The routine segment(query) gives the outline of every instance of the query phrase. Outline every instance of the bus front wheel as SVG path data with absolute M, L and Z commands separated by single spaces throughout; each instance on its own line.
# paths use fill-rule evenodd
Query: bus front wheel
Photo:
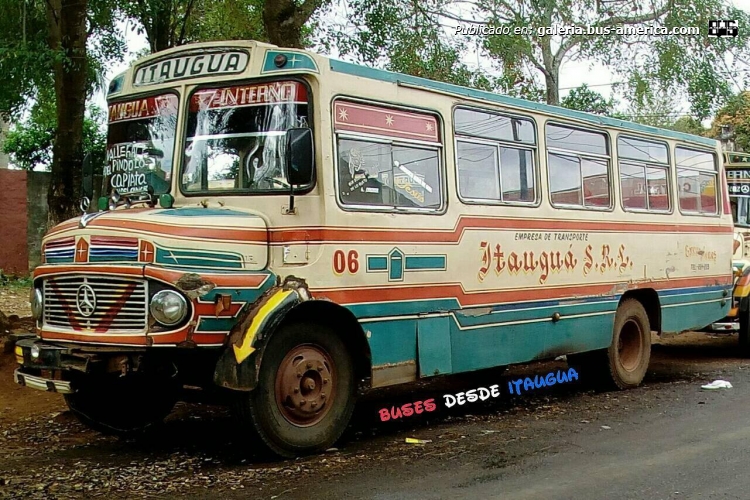
M 300 322 L 285 325 L 272 335 L 265 349 L 259 373 L 258 387 L 251 392 L 238 394 L 235 403 L 235 411 L 243 430 L 251 430 L 250 437 L 263 444 L 266 449 L 276 455 L 287 458 L 323 451 L 333 445 L 345 431 L 354 409 L 355 381 L 353 361 L 340 337 L 330 328 L 318 324 Z
M 619 305 L 615 317 L 612 343 L 608 349 L 575 355 L 568 357 L 571 364 L 580 366 L 583 378 L 588 373 L 592 383 L 603 388 L 629 389 L 638 386 L 644 378 L 649 365 L 651 348 L 651 333 L 648 315 L 640 302 L 634 299 L 627 299 Z

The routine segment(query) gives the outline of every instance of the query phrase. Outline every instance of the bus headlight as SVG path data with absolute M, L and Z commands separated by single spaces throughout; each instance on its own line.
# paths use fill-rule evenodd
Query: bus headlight
M 30 303 L 32 315 L 35 320 L 39 320 L 43 313 L 43 306 L 44 300 L 42 291 L 38 288 L 33 288 L 31 291 Z
M 151 314 L 157 322 L 165 326 L 172 326 L 182 321 L 186 317 L 188 310 L 187 302 L 183 296 L 175 291 L 167 290 L 163 290 L 156 293 L 151 300 L 150 307 Z

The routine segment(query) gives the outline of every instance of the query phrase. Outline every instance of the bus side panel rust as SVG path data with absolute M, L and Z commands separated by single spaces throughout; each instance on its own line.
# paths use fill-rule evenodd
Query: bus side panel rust
M 263 349 L 268 339 L 292 309 L 301 303 L 311 299 L 305 280 L 289 275 L 282 284 L 269 289 L 253 304 L 247 304 L 240 314 L 240 319 L 230 332 L 227 344 L 217 363 L 214 374 L 214 383 L 221 387 L 243 391 L 252 391 L 256 385 Z

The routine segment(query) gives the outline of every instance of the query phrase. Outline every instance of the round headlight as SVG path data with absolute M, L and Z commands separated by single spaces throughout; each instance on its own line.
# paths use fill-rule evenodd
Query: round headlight
M 172 326 L 182 321 L 187 314 L 188 310 L 187 302 L 183 296 L 175 291 L 167 290 L 163 290 L 156 293 L 151 300 L 150 307 L 150 311 L 155 320 L 161 324 L 167 326 Z
M 43 295 L 42 291 L 38 288 L 33 288 L 31 291 L 31 295 L 30 300 L 31 310 L 33 318 L 37 320 L 40 319 L 43 313 Z

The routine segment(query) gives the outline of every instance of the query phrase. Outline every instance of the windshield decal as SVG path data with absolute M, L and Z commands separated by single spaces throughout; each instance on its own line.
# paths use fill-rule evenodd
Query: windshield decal
M 114 103 L 109 106 L 109 123 L 114 123 L 129 120 L 136 120 L 158 116 L 177 113 L 177 97 L 171 94 L 162 96 L 150 97 L 131 101 Z
M 334 118 L 335 131 L 348 131 L 381 135 L 406 139 L 414 139 L 438 143 L 440 142 L 437 119 L 434 115 L 401 111 L 387 108 L 340 101 L 335 103 Z
M 190 103 L 190 111 L 195 112 L 200 110 L 229 108 L 278 103 L 295 104 L 306 104 L 307 98 L 305 87 L 301 83 L 288 81 L 263 84 L 228 87 L 220 89 L 206 89 L 196 92 L 193 96 Z
M 158 194 L 168 192 L 171 178 L 173 151 L 177 119 L 178 99 L 175 94 L 165 94 L 109 104 L 109 123 L 106 156 L 106 163 L 103 169 L 104 179 L 104 192 L 110 195 L 115 191 L 120 195 L 139 195 L 147 193 Z

